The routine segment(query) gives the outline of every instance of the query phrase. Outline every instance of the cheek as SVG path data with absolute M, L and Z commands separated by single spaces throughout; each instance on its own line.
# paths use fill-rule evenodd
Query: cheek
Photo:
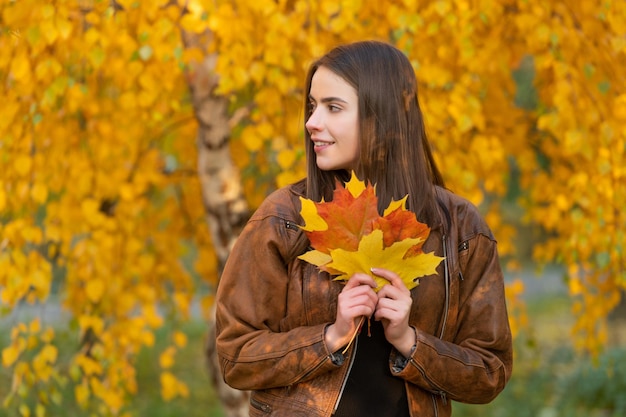
M 359 138 L 359 129 L 357 117 L 353 116 L 346 120 L 342 127 L 345 137 L 348 138 L 352 142 L 353 146 L 357 146 Z
M 358 135 L 353 134 L 352 138 L 351 136 L 350 146 L 349 150 L 347 150 L 351 157 L 352 162 L 354 162 L 358 160 L 360 156 L 360 144 L 359 140 Z
M 358 125 L 352 129 L 352 134 L 353 148 L 357 156 L 358 154 L 359 156 L 361 145 L 360 136 L 359 132 Z

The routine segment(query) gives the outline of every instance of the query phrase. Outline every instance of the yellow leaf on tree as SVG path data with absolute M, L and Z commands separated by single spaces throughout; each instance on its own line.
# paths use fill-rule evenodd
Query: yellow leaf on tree
M 25 155 L 22 155 L 15 159 L 14 163 L 14 167 L 18 174 L 22 176 L 26 176 L 30 171 L 32 166 L 32 159 Z
M 41 204 L 45 203 L 48 196 L 48 190 L 44 184 L 38 183 L 31 188 L 31 198 L 37 203 Z
M 0 188 L 0 212 L 2 212 L 6 207 L 7 200 L 6 195 L 6 191 L 5 193 L 4 189 Z M 0 186 L 2 185 L 0 182 Z
M 263 144 L 263 140 L 257 132 L 253 127 L 247 126 L 243 131 L 241 135 L 241 139 L 243 142 L 247 150 L 251 152 L 256 152 L 262 149 Z
M 177 292 L 172 295 L 172 298 L 176 307 L 183 315 L 187 315 L 189 311 L 190 305 L 190 297 L 187 293 L 181 292 Z
M 99 392 L 99 396 L 107 406 L 113 415 L 117 415 L 118 411 L 122 406 L 124 401 L 122 396 L 119 390 L 104 389 Z
M 187 337 L 183 332 L 179 331 L 175 331 L 173 335 L 173 340 L 175 345 L 179 348 L 183 348 L 186 346 L 187 342 Z
M 89 330 L 89 329 L 97 335 L 101 334 L 104 328 L 104 321 L 100 317 L 88 315 L 81 315 L 78 319 L 79 326 L 81 331 L 85 332 Z
M 40 336 L 40 340 L 45 343 L 51 343 L 54 338 L 54 329 L 52 328 L 47 328 Z
M 58 352 L 56 347 L 48 344 L 44 346 L 37 356 L 36 355 L 32 362 L 33 370 L 38 379 L 45 382 L 49 379 L 52 374 L 53 370 L 52 366 L 56 361 Z
M 153 328 L 157 328 L 161 326 L 163 322 L 163 318 L 159 314 L 157 310 L 154 305 L 144 306 L 144 312 L 143 316 L 146 322 L 149 326 Z
M 169 401 L 173 399 L 178 396 L 185 398 L 189 395 L 188 387 L 182 382 L 177 379 L 172 373 L 168 372 L 163 372 L 160 377 L 161 387 L 161 395 L 165 401 Z
M 38 333 L 41 329 L 41 325 L 40 320 L 39 318 L 35 318 L 29 325 L 29 332 L 33 334 Z
M 176 350 L 174 347 L 170 346 L 164 351 L 160 354 L 159 359 L 159 363 L 160 367 L 164 369 L 168 369 L 172 367 L 174 365 L 175 359 L 174 361 L 174 356 L 176 352 Z
M 288 169 L 292 166 L 296 159 L 296 155 L 294 151 L 290 149 L 283 149 L 278 153 L 277 157 L 277 161 L 279 165 L 282 169 Z
M 2 350 L 2 363 L 3 367 L 7 368 L 11 366 L 18 358 L 21 353 L 21 349 L 17 346 L 11 345 Z
M 104 281 L 98 278 L 94 278 L 87 282 L 85 290 L 88 298 L 92 303 L 98 303 L 101 299 L 104 293 L 105 287 Z
M 19 80 L 27 81 L 30 77 L 31 67 L 30 62 L 26 54 L 22 53 L 23 54 L 18 54 L 12 59 L 11 68 L 11 75 Z
M 21 404 L 19 407 L 19 412 L 22 417 L 30 417 L 31 414 L 30 409 L 27 404 Z
M 87 221 L 95 226 L 101 224 L 102 220 L 102 216 L 99 211 L 100 205 L 95 199 L 86 199 L 81 202 L 81 206 L 82 212 L 85 217 Z
M 101 375 L 103 371 L 100 363 L 89 357 L 84 355 L 78 355 L 75 360 L 82 370 L 84 374 L 88 376 L 91 375 Z

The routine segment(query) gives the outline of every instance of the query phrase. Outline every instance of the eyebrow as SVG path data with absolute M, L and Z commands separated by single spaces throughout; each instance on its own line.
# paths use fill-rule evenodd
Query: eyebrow
M 338 102 L 340 102 L 348 104 L 349 103 L 345 100 L 341 98 L 337 97 L 325 97 L 320 100 L 321 103 Z M 313 96 L 309 95 L 309 100 L 312 101 L 316 101 Z

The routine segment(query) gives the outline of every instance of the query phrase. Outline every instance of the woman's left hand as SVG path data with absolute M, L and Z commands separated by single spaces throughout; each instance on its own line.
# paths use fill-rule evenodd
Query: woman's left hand
M 372 268 L 372 273 L 388 280 L 390 284 L 384 285 L 378 292 L 378 301 L 374 315 L 375 320 L 382 322 L 386 339 L 405 357 L 410 357 L 411 351 L 416 342 L 416 338 L 414 330 L 409 325 L 409 316 L 413 300 L 412 300 L 410 292 L 401 279 L 396 273 L 382 268 Z

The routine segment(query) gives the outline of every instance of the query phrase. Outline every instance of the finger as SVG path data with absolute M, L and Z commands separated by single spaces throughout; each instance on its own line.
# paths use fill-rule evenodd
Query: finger
M 345 300 L 344 302 L 348 302 L 352 304 L 359 303 L 370 303 L 374 306 L 378 301 L 378 296 L 374 290 L 368 285 L 359 285 L 352 288 L 344 288 L 339 295 L 340 299 Z M 358 298 L 357 302 L 355 300 Z
M 361 285 L 366 285 L 372 288 L 376 288 L 376 283 L 373 278 L 369 275 L 362 273 L 356 273 L 349 279 L 345 287 L 344 286 L 344 291 Z
M 368 308 L 375 309 L 378 300 L 375 294 L 371 294 L 346 294 L 346 297 L 342 298 L 341 302 L 345 305 L 346 308 L 351 308 L 357 306 L 367 306 Z
M 362 316 L 371 317 L 374 313 L 374 308 L 370 306 L 364 305 L 357 305 L 349 308 L 346 315 L 346 318 L 354 320 Z
M 407 300 L 411 299 L 411 294 L 409 290 L 405 287 L 399 288 L 389 284 L 382 287 L 378 292 L 378 299 L 388 298 L 396 300 Z
M 405 322 L 404 318 L 406 318 L 404 314 L 396 310 L 385 308 L 381 309 L 376 309 L 374 313 L 374 319 L 377 321 L 387 321 L 388 323 L 392 323 L 399 324 Z
M 399 301 L 387 298 L 380 299 L 375 307 L 376 311 L 382 311 L 396 313 L 405 316 L 409 314 L 411 306 L 411 301 Z
M 374 319 L 377 321 L 381 321 L 385 320 L 389 321 L 391 320 L 390 313 L 388 310 L 384 309 L 377 309 L 374 313 Z
M 393 287 L 401 289 L 408 291 L 408 289 L 400 277 L 394 272 L 386 269 L 380 268 L 371 268 L 371 272 L 376 275 L 381 277 L 387 279 Z
M 378 291 L 378 298 L 381 299 L 387 298 L 394 299 L 399 299 L 405 295 L 401 290 L 397 288 L 392 285 L 386 284 Z
M 352 316 L 355 314 L 353 310 L 355 307 L 359 308 L 364 307 L 368 309 L 364 312 L 359 309 L 358 314 L 363 315 L 371 315 L 375 308 L 378 301 L 378 297 L 371 287 L 365 285 L 361 285 L 350 290 L 341 292 L 338 299 L 339 309 Z

